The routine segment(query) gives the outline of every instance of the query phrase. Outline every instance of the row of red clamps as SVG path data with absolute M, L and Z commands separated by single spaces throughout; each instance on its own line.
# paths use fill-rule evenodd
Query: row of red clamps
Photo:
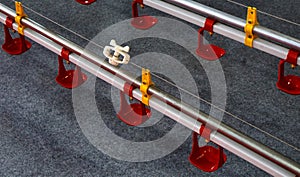
M 213 34 L 213 26 L 216 22 L 215 20 L 208 18 L 207 17 L 204 27 L 199 29 L 198 34 L 198 47 L 196 51 L 196 54 L 202 58 L 208 60 L 216 60 L 220 58 L 226 54 L 225 50 L 217 46 L 210 44 L 205 44 L 204 38 L 203 35 L 204 31 L 208 31 L 211 34 Z M 138 10 L 138 6 L 139 4 L 142 8 L 144 7 L 143 0 L 134 0 L 132 3 L 132 16 L 133 18 L 131 22 L 131 25 L 137 29 L 146 30 L 152 27 L 156 24 L 158 23 L 158 19 L 154 17 L 147 15 L 145 15 L 139 16 Z
M 193 141 L 192 150 L 189 159 L 192 164 L 203 171 L 212 172 L 220 168 L 225 162 L 227 158 L 220 145 L 218 149 L 212 146 L 205 146 L 199 147 L 198 142 L 199 133 L 193 132 Z M 133 91 L 136 87 L 125 83 L 124 90 L 120 92 L 120 110 L 117 115 L 120 120 L 131 126 L 137 126 L 142 124 L 151 117 L 151 110 L 147 106 L 140 102 L 134 103 L 129 103 L 125 97 L 126 94 L 131 98 L 133 98 Z M 71 52 L 63 47 L 61 54 L 58 58 L 59 67 L 56 82 L 62 86 L 70 89 L 78 87 L 87 80 L 87 77 L 81 70 L 77 65 L 75 70 L 66 70 L 63 61 L 65 60 L 70 63 L 69 56 Z M 287 58 L 279 63 L 277 88 L 285 92 L 291 94 L 300 94 L 300 77 L 291 75 L 284 76 L 284 64 L 287 62 L 296 66 L 299 53 L 293 50 L 290 50 Z M 208 44 L 204 44 L 203 34 L 204 30 L 213 33 L 213 25 L 217 21 L 207 18 L 204 27 L 199 29 L 198 33 L 199 33 L 198 39 L 199 43 L 196 52 L 201 58 L 208 60 L 215 60 L 221 57 L 225 54 L 225 50 L 214 45 Z M 12 25 L 15 21 L 7 17 L 6 24 L 4 25 L 5 41 L 2 46 L 3 50 L 12 55 L 18 55 L 23 53 L 30 49 L 31 45 L 29 41 L 25 40 L 25 36 L 21 35 L 17 38 L 13 39 L 10 34 L 9 29 L 12 29 Z M 157 23 L 157 19 L 146 15 L 139 17 L 137 6 L 139 4 L 143 6 L 142 0 L 135 0 L 132 4 L 132 11 L 134 19 L 130 23 L 135 27 L 144 30 L 149 29 Z M 201 136 L 208 140 L 209 140 L 211 130 L 201 125 L 200 134 Z M 93 1 L 80 1 L 83 3 L 90 3 Z
M 294 95 L 300 95 L 300 77 L 295 75 L 284 75 L 284 63 L 287 62 L 293 65 L 294 67 L 298 65 L 297 60 L 299 56 L 299 52 L 292 50 L 290 50 L 288 54 L 286 60 L 282 59 L 279 64 L 278 75 L 278 80 L 277 84 L 278 89 L 286 93 Z M 198 30 L 198 47 L 196 50 L 196 54 L 202 58 L 211 61 L 216 60 L 220 58 L 225 55 L 226 51 L 224 49 L 212 44 L 205 44 L 204 37 L 204 31 L 209 32 L 212 36 L 213 32 L 213 27 L 216 22 L 217 21 L 213 19 L 207 18 L 203 27 Z M 144 8 L 143 0 L 134 0 L 132 3 L 132 13 L 133 19 L 131 22 L 132 26 L 138 29 L 146 30 L 154 26 L 158 21 L 155 17 L 149 16 L 147 15 L 139 16 L 138 11 L 138 3 Z
M 192 149 L 189 158 L 190 163 L 205 172 L 212 172 L 217 170 L 223 166 L 227 159 L 226 155 L 223 151 L 223 147 L 220 146 L 217 148 L 207 145 L 200 147 L 198 143 L 200 135 L 207 141 L 210 141 L 211 130 L 205 126 L 202 125 L 199 131 L 200 134 L 193 132 L 192 142 L 193 140 Z M 125 83 L 124 91 L 120 91 L 120 110 L 117 115 L 120 120 L 130 126 L 138 126 L 142 124 L 148 120 L 151 116 L 151 111 L 149 107 L 148 107 L 140 101 L 134 100 L 138 102 L 132 103 L 128 103 L 133 100 L 133 90 L 137 88 L 136 86 Z M 126 94 L 130 98 L 126 100 Z
M 142 103 L 140 101 L 136 103 L 128 103 L 125 97 L 125 93 L 130 97 L 128 98 L 133 98 L 133 91 L 136 87 L 132 86 L 134 85 L 125 84 L 124 91 L 120 91 L 120 110 L 117 115 L 120 120 L 127 124 L 131 126 L 137 126 L 142 124 L 146 121 L 151 117 L 151 110 Z M 211 146 L 207 146 L 199 147 L 198 142 L 197 133 L 193 133 L 193 146 L 191 154 L 189 158 L 192 164 L 204 171 L 210 172 L 216 170 L 221 167 L 226 160 L 226 155 L 224 155 L 222 148 L 217 149 Z M 71 89 L 79 86 L 87 80 L 87 76 L 83 73 L 81 71 L 80 67 L 76 66 L 76 70 L 66 70 L 64 64 L 64 60 L 69 63 L 70 62 L 69 57 L 71 53 L 68 49 L 62 47 L 61 55 L 58 56 L 58 74 L 56 78 L 56 82 L 63 87 Z M 30 49 L 31 45 L 29 41 L 25 40 L 25 36 L 22 35 L 18 38 L 13 39 L 10 34 L 9 29 L 12 29 L 12 25 L 15 21 L 7 17 L 6 25 L 4 25 L 5 37 L 5 41 L 2 46 L 3 50 L 12 55 L 19 55 L 25 52 Z M 143 16 L 139 21 L 138 27 L 144 29 L 148 28 L 153 25 L 157 22 L 154 18 Z M 136 21 L 132 21 L 132 25 L 137 25 Z M 137 3 L 133 3 L 133 6 L 136 7 Z M 204 49 L 199 48 L 198 52 Z M 199 31 L 199 34 L 203 33 L 203 31 Z M 148 22 L 153 21 L 150 23 Z
M 87 76 L 83 73 L 81 71 L 80 67 L 76 66 L 76 70 L 66 70 L 64 66 L 63 59 L 65 59 L 69 63 L 69 59 L 70 51 L 64 48 L 63 47 L 61 54 L 62 55 L 58 57 L 58 74 L 56 78 L 56 82 L 60 85 L 66 88 L 72 89 L 77 87 L 84 83 L 87 79 Z M 30 49 L 32 45 L 28 40 L 25 40 L 25 36 L 20 34 L 19 33 L 19 37 L 13 38 L 12 37 L 9 30 L 13 30 L 13 26 L 14 20 L 10 18 L 7 18 L 4 27 L 5 40 L 3 46 L 2 44 L 2 49 L 6 52 L 11 55 L 18 55 L 22 54 Z

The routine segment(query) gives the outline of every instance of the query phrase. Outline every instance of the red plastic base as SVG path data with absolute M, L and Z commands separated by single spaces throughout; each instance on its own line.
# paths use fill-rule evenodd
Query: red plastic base
M 215 148 L 216 147 L 208 146 L 203 146 L 205 147 L 200 147 L 197 151 L 192 153 L 189 158 L 189 160 L 191 163 L 192 164 L 203 171 L 207 172 L 211 172 L 215 171 L 220 168 L 223 164 L 220 165 L 219 161 L 220 157 L 220 150 Z M 226 155 L 223 153 L 223 161 L 224 163 L 227 159 Z
M 202 45 L 196 50 L 196 54 L 202 58 L 206 60 L 212 61 L 216 60 L 220 58 L 224 55 L 225 55 L 226 51 L 223 49 L 217 46 L 211 44 L 209 45 Z
M 140 103 L 135 103 L 129 104 L 125 98 L 125 95 L 121 90 L 120 95 L 120 110 L 117 115 L 118 118 L 122 121 L 128 125 L 133 126 L 137 126 L 142 124 L 146 121 L 151 117 L 151 110 L 147 108 L 146 107 L 143 103 L 139 102 Z
M 29 41 L 25 40 L 25 45 L 27 46 L 23 47 L 23 42 L 21 38 L 16 38 L 12 40 L 9 40 L 11 41 L 5 43 L 2 45 L 2 49 L 9 54 L 14 55 L 19 55 L 25 52 L 31 48 L 31 43 Z
M 278 89 L 286 93 L 294 95 L 300 95 L 300 77 L 295 75 L 286 75 L 285 77 L 285 70 L 284 68 L 285 62 L 297 63 L 297 59 L 300 53 L 290 50 L 288 56 L 286 60 L 280 60 L 278 68 L 278 80 L 276 84 Z
M 97 0 L 75 0 L 79 3 L 85 5 L 89 5 L 95 2 Z
M 56 82 L 62 86 L 69 89 L 75 88 L 79 86 L 84 83 L 87 79 L 87 76 L 83 73 L 77 74 L 76 71 L 77 70 L 67 70 L 69 71 L 65 71 L 65 73 L 57 76 L 56 78 Z M 74 78 L 76 74 L 80 76 L 83 78 L 81 79 Z
M 141 17 L 136 17 L 132 19 L 131 24 L 134 27 L 138 29 L 145 30 L 146 30 L 154 26 L 158 21 L 158 19 L 154 17 L 150 16 L 139 16 Z
M 217 170 L 222 167 L 225 162 L 226 162 L 227 158 L 223 151 L 223 147 L 219 146 L 218 149 L 214 147 L 210 146 L 207 146 L 199 147 L 198 142 L 198 138 L 199 134 L 195 132 L 193 132 L 192 141 L 193 141 L 191 153 L 189 157 L 189 162 L 190 160 L 191 164 L 195 166 L 201 170 L 207 172 L 212 172 Z M 208 138 L 211 131 L 208 129 L 202 129 L 202 127 L 201 126 L 200 133 L 201 131 L 201 136 L 205 137 L 208 136 Z
M 142 104 L 136 103 L 133 104 L 131 104 L 129 109 L 127 110 L 121 110 L 117 115 L 119 119 L 128 125 L 133 126 L 137 126 L 142 124 L 146 121 L 151 117 L 151 113 L 150 109 L 146 108 L 145 107 L 146 115 L 143 115 L 142 110 Z
M 289 93 L 287 94 L 298 95 L 300 94 L 300 77 L 298 76 L 292 75 L 289 75 L 285 76 L 276 84 L 278 88 L 279 89 L 284 92 Z

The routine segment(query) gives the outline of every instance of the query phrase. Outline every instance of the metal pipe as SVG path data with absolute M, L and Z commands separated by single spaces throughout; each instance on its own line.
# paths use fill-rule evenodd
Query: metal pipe
M 244 145 L 249 147 L 257 152 L 264 155 L 272 160 L 281 164 L 287 168 L 295 171 L 300 174 L 300 168 L 299 164 L 290 165 L 294 163 L 289 159 L 280 155 L 276 152 L 246 136 L 226 125 L 222 123 L 218 127 L 218 122 L 215 122 L 215 119 L 207 120 L 204 115 L 199 117 L 199 114 L 196 109 L 192 109 L 188 106 L 185 106 L 183 102 L 184 108 L 181 110 L 193 117 L 198 117 L 201 121 L 206 122 L 228 137 Z M 144 4 L 151 7 L 185 20 L 197 25 L 204 24 L 205 18 L 199 15 L 190 12 L 170 4 L 160 1 L 148 0 L 144 0 Z M 288 53 L 288 49 L 282 47 L 264 40 L 262 39 L 256 39 L 253 44 L 253 47 L 283 59 L 285 59 Z M 228 37 L 239 42 L 243 43 L 245 34 L 242 32 L 227 26 L 220 23 L 216 23 L 213 30 L 215 32 Z M 298 57 L 298 63 L 300 66 L 300 57 Z
M 270 164 L 268 160 L 263 157 L 244 147 L 230 139 L 221 134 L 218 133 L 214 135 L 216 136 L 211 137 L 211 140 L 217 144 L 222 144 L 222 147 L 232 152 L 240 157 L 241 157 L 251 163 L 267 172 L 273 176 L 282 176 L 286 177 L 289 176 L 293 176 L 295 177 L 295 174 L 291 173 L 292 172 L 286 173 L 286 171 L 281 168 L 278 168 L 271 163 Z
M 250 150 L 231 140 L 223 135 L 219 133 L 213 133 L 210 140 L 225 148 L 229 150 L 233 153 L 245 159 L 254 165 L 260 168 L 273 175 L 278 176 L 294 176 L 292 173 L 279 166 L 271 161 L 264 158 L 258 154 Z M 187 127 L 193 131 L 200 133 L 199 131 L 202 124 L 198 121 L 179 111 L 171 106 L 156 98 L 151 98 L 150 103 L 151 107 L 155 109 Z M 72 53 L 69 57 L 70 61 L 96 76 L 122 91 L 126 82 L 121 79 L 116 77 L 111 73 L 84 59 L 76 54 Z M 49 39 L 34 31 L 30 29 L 25 29 L 25 35 L 34 41 L 38 43 L 47 48 L 58 55 L 60 55 L 63 46 L 61 46 Z M 142 98 L 142 93 L 138 89 L 134 89 L 133 94 L 134 98 L 141 100 Z M 0 14 L 0 21 L 4 23 L 7 16 Z M 17 29 L 17 25 L 15 23 L 12 28 Z
M 203 27 L 205 22 L 206 18 L 178 7 L 162 1 L 148 0 L 144 0 L 144 4 L 150 7 L 154 8 L 171 15 L 189 22 L 196 25 Z M 281 46 L 262 39 L 258 38 L 254 40 L 253 44 L 253 48 L 255 48 L 265 52 L 282 59 L 286 59 L 289 49 L 285 48 Z M 220 23 L 216 23 L 214 26 L 213 30 L 214 32 L 222 35 L 232 39 L 241 43 L 244 43 L 245 35 L 245 33 L 233 28 L 226 25 Z M 300 64 L 300 56 L 299 56 L 297 62 L 299 66 Z
M 217 20 L 230 26 L 242 29 L 244 29 L 244 28 L 246 24 L 246 20 L 239 18 L 221 11 L 199 3 L 194 1 L 188 0 L 163 0 L 163 1 L 179 6 L 200 14 Z M 285 46 L 296 50 L 300 51 L 300 40 L 289 36 L 270 29 L 264 27 L 260 25 L 256 25 L 253 30 L 254 34 L 256 34 L 260 37 Z M 146 1 L 150 2 L 151 1 L 155 2 L 158 0 L 146 0 L 144 5 L 147 5 Z
M 212 118 L 196 109 L 187 104 L 183 103 L 175 97 L 171 96 L 164 92 L 154 87 L 152 87 L 148 90 L 156 97 L 167 103 L 169 103 L 176 108 L 181 109 L 181 111 L 195 119 L 199 119 L 202 123 L 206 123 L 217 129 L 221 133 L 254 151 L 286 168 L 300 174 L 300 165 L 293 161 L 274 151 L 262 144 L 224 124 L 213 118 Z M 117 76 L 128 81 L 137 85 L 141 85 L 141 82 L 137 80 L 129 73 L 125 71 L 112 66 L 96 55 L 88 51 L 84 51 L 81 47 L 68 40 L 63 38 L 48 30 L 44 27 L 27 18 L 23 18 L 21 21 L 23 25 L 24 25 L 55 42 L 62 46 L 69 48 L 70 50 L 98 66 L 101 66 L 107 70 L 111 71 L 113 73 L 117 73 Z M 15 12 L 0 3 L 0 11 L 3 12 L 11 17 L 15 17 Z M 1 22 L 5 24 L 5 20 Z

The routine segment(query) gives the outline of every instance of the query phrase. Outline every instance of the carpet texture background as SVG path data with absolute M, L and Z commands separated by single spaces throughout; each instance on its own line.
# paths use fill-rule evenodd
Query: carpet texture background
M 77 122 L 72 103 L 72 91 L 61 87 L 54 81 L 57 74 L 57 56 L 38 44 L 33 42 L 32 48 L 27 52 L 19 56 L 11 56 L 0 50 L 0 176 L 267 176 L 269 175 L 249 163 L 225 150 L 228 158 L 227 163 L 220 169 L 212 173 L 205 173 L 191 165 L 187 159 L 191 149 L 191 138 L 187 139 L 179 148 L 170 154 L 160 159 L 148 162 L 133 163 L 117 160 L 106 155 L 93 146 L 83 134 Z M 291 96 L 276 89 L 278 58 L 248 47 L 217 34 L 212 37 L 206 36 L 209 41 L 226 49 L 227 53 L 220 61 L 224 71 L 227 87 L 227 98 L 226 111 L 231 113 L 296 147 L 300 148 L 299 133 L 300 125 L 299 96 Z M 89 43 L 64 28 L 67 28 L 87 38 L 91 39 L 104 29 L 118 22 L 131 18 L 131 0 L 114 1 L 100 0 L 89 6 L 83 6 L 72 0 L 41 1 L 21 0 L 25 6 L 64 26 L 63 28 L 41 17 L 36 13 L 26 8 L 24 9 L 31 19 L 83 47 Z M 116 113 L 112 106 L 110 99 L 111 85 L 97 79 L 96 86 L 96 97 L 98 109 L 103 110 L 102 116 L 109 127 L 117 134 L 136 141 L 145 141 L 161 136 L 175 124 L 165 116 L 163 121 L 169 125 L 165 126 L 154 126 L 150 129 L 136 128 L 130 128 L 116 118 Z M 178 59 L 193 73 L 198 73 L 194 77 L 198 84 L 199 96 L 207 100 L 211 99 L 209 83 L 202 68 L 193 62 L 185 62 L 191 58 L 188 52 L 175 45 L 162 40 L 148 39 L 129 41 L 133 56 L 147 51 L 164 52 Z M 298 151 L 268 136 L 230 116 L 225 115 L 223 122 L 254 138 L 299 163 L 300 155 Z M 298 1 L 258 0 L 246 2 L 237 0 L 238 2 L 257 7 L 258 9 L 298 23 L 300 14 L 298 9 L 300 5 Z M 259 21 L 262 25 L 300 39 L 300 27 L 259 13 Z M 204 0 L 197 0 L 202 3 L 242 18 L 246 16 L 246 8 L 231 3 L 225 0 L 214 1 Z M 174 18 L 149 7 L 140 12 L 144 14 Z M 3 4 L 14 9 L 13 1 L 4 0 Z M 209 112 L 208 105 L 203 104 L 203 112 Z M 3 29 L 0 33 L 0 42 L 4 41 Z M 299 74 L 299 68 L 295 68 L 291 73 Z M 197 27 L 186 23 L 196 29 Z

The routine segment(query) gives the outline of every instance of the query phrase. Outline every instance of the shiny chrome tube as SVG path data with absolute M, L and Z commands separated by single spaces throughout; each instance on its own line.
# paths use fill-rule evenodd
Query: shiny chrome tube
M 203 27 L 205 22 L 206 18 L 194 13 L 171 4 L 158 0 L 144 0 L 145 5 L 156 9 L 184 20 L 196 25 Z M 263 39 L 258 38 L 253 41 L 253 48 L 260 50 L 277 57 L 281 59 L 286 59 L 289 49 L 273 43 Z M 214 32 L 222 35 L 239 42 L 244 44 L 245 34 L 244 32 L 243 32 L 228 26 L 221 23 L 216 23 L 214 26 L 213 30 Z M 297 62 L 299 66 L 300 64 L 300 58 L 299 56 Z
M 242 29 L 244 29 L 244 28 L 246 24 L 246 20 L 234 16 L 223 12 L 219 10 L 209 7 L 197 2 L 189 0 L 162 0 L 164 1 L 184 8 L 199 14 L 215 19 L 224 24 L 230 26 Z M 272 42 L 278 43 L 289 48 L 295 49 L 296 50 L 300 50 L 300 40 L 289 36 L 278 32 L 267 28 L 260 25 L 256 25 L 254 29 L 254 34 L 256 34 L 260 37 L 264 39 L 270 40 Z M 151 1 L 155 2 L 159 0 L 146 0 L 145 5 L 147 1 Z

